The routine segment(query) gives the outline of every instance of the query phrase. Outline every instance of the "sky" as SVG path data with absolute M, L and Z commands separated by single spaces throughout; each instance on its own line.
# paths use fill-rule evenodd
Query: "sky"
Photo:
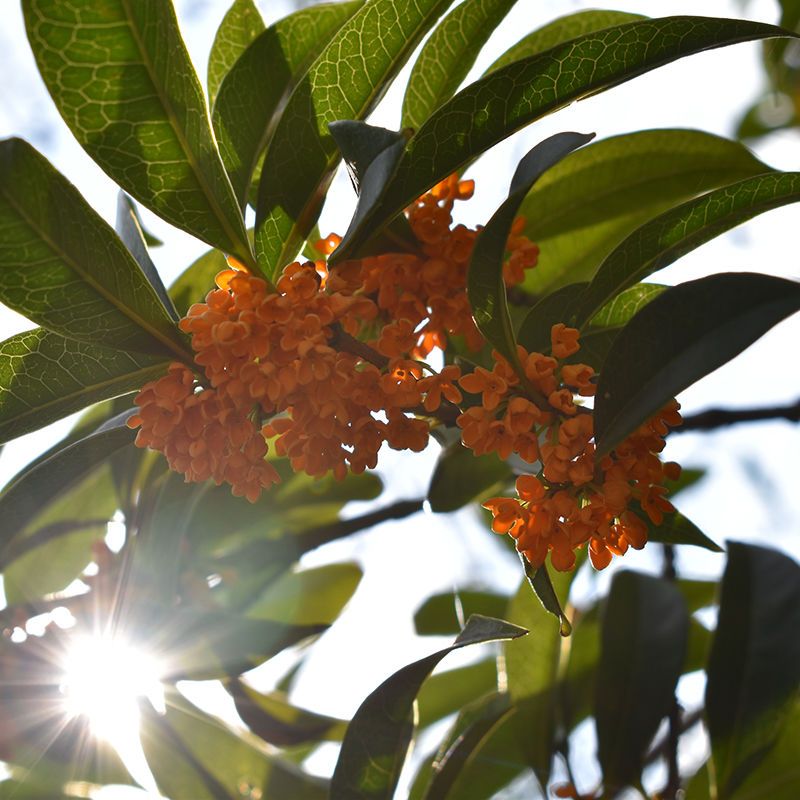
M 352 557 L 365 567 L 365 576 L 353 600 L 333 630 L 318 642 L 299 679 L 295 699 L 325 713 L 350 717 L 366 693 L 399 667 L 438 648 L 443 640 L 413 638 L 410 615 L 428 594 L 464 585 L 476 574 L 483 586 L 511 592 L 520 581 L 518 564 L 503 554 L 469 508 L 452 515 L 423 515 L 410 524 L 392 523 L 307 555 L 306 566 Z M 506 194 L 514 162 L 536 142 L 560 130 L 596 131 L 598 139 L 643 128 L 688 127 L 731 136 L 735 120 L 761 92 L 760 44 L 743 44 L 690 57 L 551 115 L 498 146 L 466 176 L 477 178 L 476 194 L 459 219 L 469 225 L 485 221 Z M 800 494 L 796 489 L 800 426 L 773 421 L 705 434 L 681 434 L 670 439 L 665 457 L 709 472 L 698 486 L 682 494 L 676 504 L 714 540 L 740 539 L 773 544 L 800 558 Z M 71 180 L 104 218 L 113 224 L 117 188 L 89 159 L 63 124 L 36 72 L 16 1 L 2 0 L 0 99 L 0 137 L 21 136 L 38 148 Z M 739 357 L 680 395 L 685 414 L 719 406 L 742 408 L 793 402 L 800 394 L 794 352 L 800 333 L 800 314 L 776 327 Z M 670 283 L 727 270 L 751 270 L 800 279 L 796 242 L 790 236 L 797 228 L 797 207 L 789 206 L 758 218 L 690 254 L 651 280 Z M 658 16 L 701 13 L 777 22 L 779 9 L 773 0 L 755 0 L 745 4 L 731 0 L 661 0 L 597 3 L 580 0 L 520 0 L 489 42 L 467 80 L 474 78 L 518 37 L 560 15 L 597 6 Z M 437 451 L 434 444 L 417 457 L 386 451 L 378 468 L 387 485 L 380 506 L 399 498 L 424 496 Z M 202 81 L 213 33 L 229 4 L 224 0 L 177 0 L 175 5 L 187 44 Z M 151 255 L 168 283 L 208 248 L 145 211 L 145 225 L 166 243 Z M 12 441 L 0 456 L 0 484 L 68 428 L 65 423 Z M 797 134 L 777 134 L 754 146 L 757 155 L 775 168 L 800 169 Z M 321 230 L 344 232 L 355 200 L 345 175 L 339 174 L 321 221 Z M 689 577 L 719 575 L 724 564 L 723 558 L 691 547 L 679 552 L 678 568 Z M 370 121 L 397 128 L 405 71 Z M 31 325 L 13 313 L 0 308 L 0 334 L 6 337 Z M 648 550 L 625 557 L 625 566 L 658 569 L 658 557 Z M 285 2 L 258 2 L 268 23 L 290 10 Z M 577 588 L 586 595 L 608 585 L 610 569 L 593 584 L 582 576 Z M 275 667 L 263 670 L 260 681 L 267 686 Z M 362 513 L 367 506 L 353 503 L 347 514 Z

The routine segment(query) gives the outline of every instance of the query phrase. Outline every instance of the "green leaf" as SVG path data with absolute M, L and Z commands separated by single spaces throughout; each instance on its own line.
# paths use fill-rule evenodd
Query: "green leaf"
M 65 338 L 57 334 L 39 328 L 13 336 L 0 344 L 0 441 L 6 441 L 42 427 L 93 403 L 139 389 L 143 384 L 165 372 L 169 362 L 162 357 L 127 352 Z
M 444 102 L 450 99 L 466 76 L 486 41 L 514 5 L 515 0 L 466 0 L 451 11 L 439 24 L 425 43 L 414 65 L 407 85 L 402 107 L 402 128 L 419 129 L 431 114 Z
M 395 673 L 368 696 L 358 709 L 347 730 L 331 784 L 331 795 L 339 800 L 374 798 L 390 799 L 393 795 L 411 738 L 413 726 L 413 702 L 422 684 L 436 665 L 449 653 L 464 646 L 503 639 L 516 638 L 525 634 L 525 630 L 500 620 L 475 615 L 468 620 L 466 627 L 451 646 L 407 666 Z
M 715 552 L 724 552 L 722 548 L 707 536 L 690 520 L 678 512 L 664 514 L 664 519 L 660 525 L 649 524 L 648 541 L 674 545 L 694 545 Z
M 363 574 L 356 563 L 337 563 L 286 574 L 270 585 L 247 611 L 248 617 L 278 621 L 297 625 L 332 624 L 355 592 Z
M 494 61 L 483 75 L 487 75 L 513 62 L 536 55 L 575 38 L 607 28 L 646 18 L 642 15 L 610 10 L 587 10 L 561 17 L 524 37 Z
M 579 301 L 587 284 L 583 283 L 565 285 L 541 299 L 532 307 L 523 320 L 516 334 L 516 341 L 529 352 L 549 353 L 551 348 L 551 327 L 559 322 L 570 325 Z M 582 339 L 581 343 L 582 349 L 584 344 Z
M 686 602 L 689 613 L 692 614 L 701 609 L 715 604 L 719 585 L 717 581 L 705 580 L 694 580 L 683 579 L 675 581 L 677 586 L 683 595 Z
M 779 738 L 757 767 L 747 776 L 736 790 L 734 796 L 738 800 L 795 800 L 800 779 L 800 764 L 797 757 L 797 743 L 800 738 L 800 701 L 795 701 L 792 707 Z
M 328 124 L 329 131 L 335 140 L 347 168 L 356 193 L 360 193 L 363 180 L 370 165 L 386 150 L 395 145 L 404 144 L 406 140 L 403 133 L 372 125 L 356 120 L 340 120 Z
M 166 714 L 161 716 L 148 707 L 142 707 L 142 743 L 148 763 L 161 793 L 172 798 L 191 798 L 197 800 L 233 800 L 262 792 L 264 798 L 290 798 L 294 800 L 328 800 L 327 782 L 309 775 L 285 760 L 258 748 L 244 737 L 190 704 L 173 689 L 167 692 Z
M 340 741 L 343 737 L 348 723 L 346 721 L 314 713 L 291 704 L 284 692 L 275 691 L 265 694 L 256 691 L 240 680 L 229 682 L 227 687 L 234 700 L 238 714 L 253 732 L 267 742 L 279 747 L 294 747 L 308 743 L 324 741 Z
M 603 771 L 605 790 L 610 796 L 627 786 L 638 783 L 645 753 L 661 721 L 670 710 L 686 652 L 689 618 L 683 597 L 675 586 L 667 581 L 639 573 L 624 571 L 615 575 L 603 617 L 595 705 L 599 758 Z
M 246 618 L 238 614 L 219 611 L 199 611 L 188 608 L 168 607 L 141 601 L 130 607 L 130 637 L 148 651 L 158 654 L 163 670 L 163 678 L 170 681 L 218 679 L 238 675 L 262 663 L 286 648 L 324 631 L 327 625 L 293 625 L 267 620 Z
M 553 135 L 532 148 L 520 162 L 512 178 L 509 195 L 479 234 L 475 242 L 467 277 L 467 293 L 477 327 L 487 340 L 513 364 L 519 363 L 507 304 L 506 293 L 502 270 L 508 237 L 520 205 L 538 178 L 572 151 L 590 141 L 595 135 L 567 132 Z
M 234 0 L 229 10 L 225 14 L 217 31 L 210 50 L 207 72 L 208 104 L 213 108 L 221 84 L 234 65 L 257 37 L 264 31 L 266 27 L 259 11 L 253 0 Z
M 579 323 L 583 324 L 616 295 L 652 273 L 667 266 L 682 256 L 722 233 L 763 212 L 791 203 L 800 201 L 800 173 L 772 173 L 743 180 L 735 184 L 718 189 L 669 211 L 641 227 L 621 243 L 604 261 L 586 291 L 578 316 Z
M 449 0 L 420 0 L 413 4 L 399 4 L 392 0 L 376 0 L 360 8 L 342 27 L 322 51 L 294 90 L 279 121 L 266 155 L 258 199 L 255 244 L 259 261 L 265 271 L 273 275 L 298 252 L 315 221 L 338 160 L 338 151 L 327 129 L 328 123 L 341 119 L 363 119 L 372 109 L 422 37 L 449 4 Z
M 500 483 L 506 483 L 512 480 L 514 474 L 508 464 L 494 454 L 478 456 L 459 442 L 455 443 L 441 452 L 436 464 L 428 491 L 428 500 L 434 512 L 454 512 L 472 501 L 486 499 L 490 489 Z
M 0 517 L 4 522 L 4 532 L 0 536 L 0 545 L 4 545 L 18 532 L 24 529 L 48 504 L 68 491 L 99 465 L 120 449 L 133 443 L 134 433 L 124 423 L 130 411 L 109 421 L 92 434 L 64 448 L 8 484 L 0 494 Z
M 352 0 L 344 3 L 325 3 L 298 11 L 278 21 L 252 41 L 223 79 L 213 105 L 212 120 L 223 161 L 240 204 L 244 205 L 252 180 L 260 174 L 259 160 L 272 136 L 284 101 L 303 76 L 312 61 L 344 23 L 363 5 L 363 0 Z
M 17 138 L 0 141 L 0 263 L 4 264 L 0 278 L 0 301 L 44 327 L 68 337 L 139 352 L 184 354 L 184 340 L 137 263 L 114 232 L 89 206 L 77 191 L 46 159 L 27 143 Z
M 795 706 L 800 680 L 800 639 L 796 636 L 800 626 L 800 566 L 789 557 L 770 549 L 730 541 L 728 562 L 722 583 L 719 619 L 707 669 L 706 710 L 713 757 L 717 798 L 738 797 L 735 790 L 773 747 L 788 716 Z
M 700 131 L 667 129 L 634 132 L 613 137 L 594 143 L 571 155 L 544 176 L 522 205 L 521 213 L 527 220 L 525 233 L 540 245 L 540 256 L 536 269 L 527 272 L 525 288 L 536 293 L 546 293 L 566 283 L 590 279 L 604 259 L 625 237 L 660 213 L 703 192 L 755 175 L 767 172 L 771 169 L 738 143 Z
M 800 308 L 800 284 L 779 278 L 751 273 L 732 273 L 711 276 L 679 285 L 662 293 L 639 312 L 618 336 L 612 347 L 600 376 L 595 403 L 595 435 L 599 454 L 607 453 L 679 392 L 737 355 L 777 323 Z
M 121 190 L 118 195 L 115 228 L 118 235 L 138 264 L 148 281 L 151 285 L 171 318 L 176 322 L 179 318 L 176 311 L 158 272 L 148 253 L 148 236 L 143 227 L 135 203 Z
M 463 627 L 463 621 L 473 614 L 496 617 L 503 614 L 508 604 L 508 596 L 491 592 L 465 589 L 459 589 L 454 591 L 431 596 L 417 610 L 414 615 L 414 623 L 417 635 L 449 635 L 458 634 Z
M 216 288 L 214 280 L 217 274 L 229 267 L 224 255 L 220 250 L 212 249 L 198 258 L 188 267 L 183 271 L 169 288 L 169 294 L 180 314 L 185 315 L 191 305 L 197 302 L 203 302 L 208 292 Z
M 6 601 L 10 605 L 35 601 L 47 594 L 65 589 L 83 570 L 92 559 L 92 544 L 105 536 L 107 524 L 117 508 L 118 501 L 108 465 L 103 465 L 66 492 L 62 492 L 54 501 L 41 503 L 40 510 L 25 528 L 20 530 L 8 529 L 0 555 Z
M 532 635 L 505 645 L 504 650 L 509 693 L 517 708 L 513 724 L 517 730 L 521 750 L 543 787 L 548 783 L 556 733 L 557 679 L 562 647 L 560 629 L 552 623 L 549 613 L 531 591 L 527 580 L 523 580 L 517 593 L 511 600 L 507 613 L 509 620 L 530 630 Z M 553 587 L 555 594 L 567 598 L 576 571 L 557 573 Z
M 418 727 L 422 729 L 461 710 L 464 706 L 475 698 L 497 690 L 498 686 L 497 666 L 495 658 L 488 658 L 463 667 L 436 673 L 425 681 L 417 695 L 418 712 Z
M 42 78 L 63 118 L 84 149 L 124 190 L 170 223 L 256 267 L 245 234 L 244 222 L 211 133 L 205 100 L 177 24 L 172 4 L 154 0 L 107 0 L 100 5 L 84 0 L 24 0 L 23 8 L 28 36 Z
M 541 53 L 512 63 L 471 84 L 435 112 L 412 139 L 393 181 L 379 208 L 338 248 L 337 259 L 346 259 L 370 235 L 436 182 L 456 171 L 495 144 L 526 125 L 576 100 L 612 87 L 653 69 L 694 53 L 739 42 L 791 35 L 780 28 L 746 21 L 715 18 L 678 16 L 632 22 L 585 35 Z M 581 278 L 571 275 L 570 282 Z

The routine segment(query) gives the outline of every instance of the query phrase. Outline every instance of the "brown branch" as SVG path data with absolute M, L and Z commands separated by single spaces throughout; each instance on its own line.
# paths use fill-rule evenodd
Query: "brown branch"
M 353 354 L 381 369 L 387 367 L 389 363 L 389 359 L 365 343 L 359 340 L 347 333 L 337 324 L 331 326 L 333 334 L 327 343 L 333 348 L 337 350 Z
M 791 405 L 738 410 L 722 409 L 712 409 L 685 417 L 682 424 L 669 433 L 673 434 L 688 431 L 706 431 L 740 423 L 779 419 L 795 422 L 800 421 L 800 399 Z

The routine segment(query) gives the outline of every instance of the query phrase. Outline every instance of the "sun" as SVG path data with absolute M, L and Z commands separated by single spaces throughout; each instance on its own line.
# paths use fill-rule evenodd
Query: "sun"
M 117 636 L 79 636 L 72 642 L 65 656 L 62 688 L 68 717 L 84 716 L 88 719 L 92 733 L 114 747 L 128 766 L 141 765 L 141 746 L 139 740 L 139 701 L 145 697 L 159 710 L 163 710 L 164 697 L 160 677 L 161 672 L 157 659 L 140 650 Z

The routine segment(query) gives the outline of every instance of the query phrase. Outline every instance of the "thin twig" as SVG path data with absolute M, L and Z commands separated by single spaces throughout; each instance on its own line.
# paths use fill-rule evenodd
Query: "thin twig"
M 796 422 L 800 421 L 800 399 L 791 405 L 768 407 L 753 409 L 712 409 L 685 417 L 682 424 L 670 432 L 673 434 L 688 431 L 711 430 L 740 423 L 779 419 Z

